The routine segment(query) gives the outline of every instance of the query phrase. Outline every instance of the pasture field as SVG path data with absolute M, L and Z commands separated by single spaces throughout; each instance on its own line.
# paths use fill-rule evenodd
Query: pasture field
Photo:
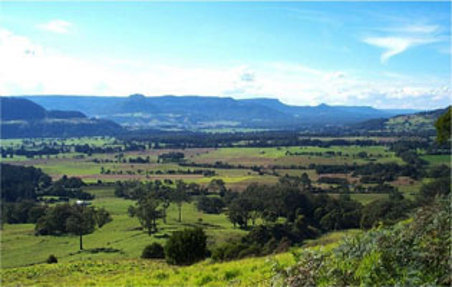
M 362 140 L 360 141 L 370 140 L 387 143 L 397 141 L 398 137 L 394 136 L 394 137 L 389 136 L 383 137 L 385 136 L 347 136 L 327 137 L 306 136 L 302 136 L 299 138 L 305 139 L 318 140 L 327 142 L 335 140 L 340 140 L 351 141 Z
M 403 163 L 401 159 L 395 156 L 395 154 L 383 146 L 334 146 L 326 148 L 311 146 L 306 147 L 280 147 L 258 148 L 218 148 L 213 151 L 209 151 L 193 158 L 192 160 L 197 163 L 208 163 L 213 164 L 218 161 L 226 162 L 227 163 L 237 165 L 241 164 L 246 166 L 261 165 L 265 166 L 278 165 L 284 166 L 297 165 L 307 166 L 311 164 L 365 164 L 371 162 L 376 162 L 385 163 L 390 162 Z M 367 153 L 367 157 L 360 157 L 359 153 Z
M 115 259 L 127 259 L 138 258 L 141 254 L 143 247 L 154 242 L 164 243 L 166 237 L 174 231 L 189 227 L 198 226 L 204 228 L 208 236 L 208 247 L 243 235 L 247 232 L 233 227 L 224 213 L 220 214 L 206 214 L 197 210 L 194 203 L 184 204 L 182 208 L 182 223 L 177 221 L 178 212 L 175 205 L 171 204 L 167 212 L 167 221 L 166 225 L 160 218 L 158 224 L 159 231 L 151 236 L 141 229 L 137 218 L 128 217 L 127 210 L 129 206 L 134 205 L 134 201 L 115 197 L 113 188 L 99 187 L 89 187 L 85 190 L 97 196 L 92 202 L 94 206 L 106 208 L 111 214 L 113 221 L 93 233 L 83 236 L 85 252 L 78 252 L 78 246 L 79 240 L 78 236 L 65 235 L 61 236 L 34 236 L 34 224 L 5 224 L 1 233 L 1 262 L 2 268 L 15 267 L 43 263 L 50 254 L 54 254 L 61 263 L 75 262 L 89 258 L 94 260 Z M 385 194 L 353 194 L 353 198 L 365 204 L 375 199 L 385 197 Z M 103 247 L 105 251 L 98 251 Z
M 424 155 L 420 157 L 430 163 L 428 164 L 435 165 L 439 165 L 443 164 L 449 166 L 450 168 L 451 164 L 451 159 L 452 161 L 451 155 Z
M 215 263 L 208 259 L 191 266 L 183 267 L 171 266 L 160 260 L 130 259 L 116 258 L 110 259 L 106 256 L 102 258 L 94 257 L 89 260 L 66 261 L 55 264 L 39 264 L 32 266 L 1 269 L 1 274 L 4 286 L 12 286 L 25 285 L 42 286 L 58 284 L 60 286 L 72 286 L 75 281 L 78 286 L 191 286 L 266 286 L 270 284 L 269 279 L 274 275 L 273 266 L 277 264 L 282 267 L 289 266 L 294 263 L 294 258 L 290 252 L 270 256 Z M 329 250 L 335 247 L 346 236 L 352 236 L 360 231 L 357 230 L 347 230 L 326 234 L 315 240 L 306 241 L 305 248 Z M 295 247 L 294 251 L 300 249 Z
M 365 164 L 371 162 L 395 162 L 403 165 L 402 160 L 384 146 L 334 146 L 326 148 L 310 146 L 305 147 L 233 148 L 200 148 L 171 150 L 167 149 L 153 149 L 136 152 L 123 152 L 120 161 L 117 153 L 87 155 L 75 153 L 70 153 L 31 159 L 16 157 L 2 161 L 20 165 L 30 165 L 40 168 L 55 180 L 64 175 L 80 177 L 87 183 L 112 182 L 135 179 L 144 181 L 169 179 L 173 181 L 179 179 L 204 185 L 208 185 L 212 179 L 222 179 L 228 188 L 241 191 L 254 182 L 262 184 L 274 184 L 278 182 L 278 177 L 286 175 L 299 176 L 306 171 L 314 185 L 320 186 L 317 182 L 319 176 L 314 169 L 297 169 L 292 166 L 307 166 L 312 163 L 317 164 Z M 112 215 L 113 221 L 91 234 L 84 236 L 85 252 L 78 252 L 78 236 L 34 236 L 34 225 L 30 224 L 4 225 L 1 234 L 2 266 L 7 268 L 42 263 L 51 254 L 55 254 L 61 263 L 69 264 L 87 258 L 98 260 L 110 259 L 127 260 L 139 257 L 144 246 L 154 241 L 163 242 L 171 232 L 192 226 L 202 226 L 208 234 L 208 246 L 225 241 L 232 237 L 245 235 L 246 231 L 234 229 L 224 213 L 217 215 L 205 214 L 197 210 L 194 203 L 183 204 L 182 223 L 177 222 L 177 210 L 174 204 L 170 204 L 166 225 L 159 219 L 159 232 L 151 237 L 141 230 L 138 220 L 128 216 L 127 209 L 134 201 L 114 197 L 113 187 L 102 187 L 88 186 L 87 190 L 96 195 L 92 205 L 106 208 Z M 401 177 L 390 183 L 409 196 L 413 196 L 421 186 L 420 182 Z M 182 166 L 175 162 L 162 163 L 158 161 L 158 156 L 169 152 L 183 152 L 188 166 Z M 91 145 L 114 144 L 115 140 L 111 138 L 64 139 L 67 144 L 87 144 Z M 364 205 L 376 199 L 386 198 L 388 194 L 352 194 L 351 197 Z M 229 168 L 190 166 L 191 162 L 198 164 L 214 164 L 219 161 L 234 166 Z M 215 175 L 207 176 L 187 172 L 197 170 L 215 171 Z M 128 159 L 149 157 L 149 163 L 130 163 Z M 321 176 L 344 177 L 351 182 L 358 180 L 349 175 L 329 174 Z M 10 140 L 8 144 L 19 144 L 18 140 Z M 333 185 L 321 184 L 325 189 Z M 260 165 L 260 171 L 251 168 Z M 431 160 L 441 161 L 433 156 Z M 271 168 L 277 165 L 284 168 Z
M 128 206 L 134 205 L 134 201 L 116 197 L 112 188 L 98 187 L 91 187 L 86 190 L 97 196 L 92 202 L 94 206 L 104 207 L 111 213 L 113 221 L 91 234 L 85 235 L 83 240 L 86 251 L 78 252 L 79 237 L 67 235 L 61 236 L 34 236 L 34 224 L 5 224 L 1 232 L 2 242 L 0 249 L 2 254 L 1 263 L 3 268 L 15 267 L 43 263 L 51 253 L 58 257 L 59 262 L 66 263 L 74 262 L 85 259 L 127 259 L 138 258 L 141 254 L 143 247 L 155 241 L 162 243 L 171 232 L 188 227 L 198 226 L 204 228 L 208 236 L 208 247 L 243 235 L 247 232 L 239 229 L 234 229 L 224 213 L 220 214 L 206 214 L 197 210 L 194 203 L 184 204 L 182 210 L 182 223 L 177 221 L 178 212 L 175 205 L 171 204 L 168 210 L 167 221 L 166 225 L 159 219 L 159 232 L 150 236 L 141 229 L 137 219 L 129 217 L 127 213 Z M 368 203 L 376 199 L 385 198 L 387 194 L 351 194 L 352 198 L 364 204 Z M 104 252 L 95 252 L 101 248 L 109 249 Z M 330 195 L 338 197 L 339 193 Z
M 81 177 L 86 183 L 96 183 L 99 179 L 103 182 L 114 182 L 121 180 L 182 180 L 190 183 L 207 184 L 213 179 L 221 178 L 229 188 L 241 190 L 249 184 L 255 182 L 266 184 L 273 184 L 278 181 L 278 177 L 286 174 L 299 176 L 305 171 L 313 181 L 317 180 L 318 176 L 314 170 L 306 169 L 286 169 L 292 166 L 300 166 L 307 167 L 311 164 L 326 164 L 331 165 L 354 164 L 364 164 L 372 162 L 395 162 L 403 165 L 403 161 L 383 146 L 375 146 L 363 147 L 355 146 L 335 147 L 329 148 L 313 147 L 284 147 L 262 148 L 232 148 L 169 150 L 163 149 L 124 153 L 118 162 L 118 154 L 94 154 L 90 156 L 76 153 L 70 153 L 54 156 L 31 159 L 21 158 L 16 161 L 17 157 L 9 158 L 4 162 L 23 165 L 31 165 L 40 168 L 57 180 L 64 175 Z M 185 166 L 181 166 L 176 163 L 158 163 L 158 156 L 170 152 L 183 152 L 188 163 L 216 165 L 214 163 L 221 162 L 235 167 L 240 166 L 242 168 L 228 168 Z M 188 172 L 194 170 L 207 170 L 216 172 L 214 176 L 205 176 Z M 150 163 L 128 163 L 129 159 L 138 158 L 149 158 Z M 263 167 L 263 173 L 259 173 L 251 168 L 255 166 Z M 285 167 L 285 169 L 275 169 L 276 175 L 271 166 Z M 360 153 L 366 153 L 366 157 L 359 156 Z
M 355 194 L 350 194 L 351 199 L 355 200 L 359 202 L 364 205 L 368 204 L 373 201 L 375 200 L 384 199 L 388 198 L 388 194 L 382 193 L 357 193 Z M 331 196 L 337 198 L 341 195 L 340 194 L 330 193 L 328 194 Z
M 60 262 L 71 262 L 88 258 L 96 259 L 115 258 L 136 258 L 140 256 L 143 248 L 147 245 L 155 241 L 162 243 L 171 232 L 185 228 L 197 226 L 204 228 L 208 236 L 208 242 L 209 246 L 246 233 L 246 230 L 234 229 L 224 213 L 217 215 L 200 213 L 193 203 L 184 204 L 182 208 L 182 223 L 177 221 L 178 212 L 175 205 L 171 204 L 167 212 L 167 221 L 165 225 L 160 218 L 158 227 L 159 231 L 151 236 L 141 229 L 137 218 L 132 218 L 128 216 L 127 210 L 130 205 L 134 205 L 134 201 L 115 197 L 111 188 L 90 188 L 90 192 L 97 196 L 92 202 L 94 206 L 104 207 L 111 213 L 113 221 L 93 233 L 83 236 L 84 248 L 89 251 L 82 253 L 78 252 L 79 236 L 34 236 L 34 224 L 5 224 L 1 233 L 2 238 L 1 251 L 2 256 L 1 261 L 3 267 L 12 267 L 40 263 L 44 262 L 50 254 L 56 255 Z M 89 253 L 96 248 L 112 248 L 113 252 Z
M 59 144 L 72 145 L 82 145 L 87 144 L 91 146 L 101 146 L 112 145 L 115 141 L 115 139 L 111 137 L 75 137 L 73 138 L 46 138 L 24 139 L 2 139 L 1 143 L 3 147 L 17 147 L 21 145 L 31 145 L 32 143 L 36 145 L 49 144 L 55 143 Z
M 320 147 L 312 146 L 290 147 L 268 147 L 262 148 L 254 147 L 167 149 L 149 149 L 141 151 L 118 153 L 94 154 L 90 155 L 72 152 L 58 155 L 36 157 L 31 159 L 20 156 L 1 160 L 12 164 L 31 165 L 40 168 L 55 180 L 65 175 L 80 177 L 87 183 L 108 182 L 115 182 L 119 180 L 139 180 L 143 181 L 156 180 L 182 180 L 186 182 L 206 185 L 213 179 L 221 179 L 225 182 L 227 187 L 236 190 L 242 190 L 255 181 L 262 184 L 274 184 L 278 182 L 278 177 L 286 175 L 299 176 L 306 171 L 315 185 L 327 188 L 331 185 L 320 185 L 316 182 L 320 176 L 312 169 L 307 169 L 310 164 L 325 164 L 329 165 L 381 163 L 394 162 L 400 164 L 405 163 L 384 145 L 376 146 L 342 146 Z M 96 146 L 118 144 L 114 138 L 94 137 L 92 138 L 49 139 L 35 140 L 36 145 L 43 142 L 49 143 L 60 141 L 68 145 L 75 144 L 87 144 L 91 146 Z M 179 152 L 184 153 L 187 165 L 180 166 L 177 162 L 158 163 L 158 156 L 170 152 Z M 412 183 L 403 183 L 397 182 L 393 184 L 404 190 L 409 190 Z M 128 162 L 138 157 L 148 159 L 150 163 L 132 163 Z M 31 143 L 31 140 L 8 140 L 8 144 Z M 431 161 L 444 162 L 446 157 L 426 156 L 431 157 Z M 214 175 L 194 174 L 193 170 L 214 172 Z M 345 175 L 349 182 L 356 182 L 360 179 Z M 231 166 L 227 168 L 214 165 L 219 162 Z M 322 176 L 339 177 L 344 177 L 344 175 L 327 174 Z M 367 138 L 351 137 L 350 140 L 363 139 Z M 259 172 L 252 167 L 260 167 Z M 200 167 L 205 163 L 209 167 Z M 296 169 L 299 165 L 305 169 Z M 379 138 L 368 138 L 375 140 Z

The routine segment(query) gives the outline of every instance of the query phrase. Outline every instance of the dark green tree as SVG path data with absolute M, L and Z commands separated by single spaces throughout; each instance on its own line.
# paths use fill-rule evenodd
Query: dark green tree
M 86 208 L 83 206 L 76 205 L 72 207 L 72 213 L 66 220 L 66 231 L 75 235 L 79 235 L 80 240 L 79 241 L 80 250 L 83 250 L 83 235 L 91 233 L 95 230 L 96 222 L 96 214 L 94 209 L 90 208 Z
M 251 216 L 252 206 L 251 202 L 248 199 L 244 198 L 236 198 L 238 199 L 234 199 L 229 205 L 227 214 L 229 219 L 234 226 L 234 228 L 237 224 L 243 229 L 247 229 L 248 227 L 248 222 Z
M 209 184 L 208 186 L 208 190 L 209 192 L 222 194 L 226 191 L 226 187 L 224 181 L 221 179 L 212 179 Z
M 96 226 L 100 228 L 112 220 L 109 213 L 104 208 L 99 209 L 81 204 L 82 205 L 59 204 L 53 207 L 48 207 L 45 211 L 45 215 L 41 216 L 38 220 L 35 227 L 35 233 L 38 235 L 60 235 L 69 233 L 80 236 L 80 249 L 83 249 L 83 244 L 82 235 L 88 234 L 94 232 Z
M 206 252 L 207 251 L 206 246 L 207 237 L 204 232 L 201 228 L 196 228 L 192 229 L 186 229 L 182 231 L 178 231 L 174 232 L 168 240 L 165 246 L 165 253 L 166 259 L 169 264 L 182 265 L 189 265 L 201 260 L 205 258 Z
M 136 206 L 130 206 L 128 210 L 129 216 L 133 217 L 137 217 L 142 227 L 148 231 L 148 235 L 151 235 L 152 233 L 157 231 L 157 219 L 161 217 L 162 212 L 158 208 L 161 202 L 162 201 L 153 194 L 149 194 L 149 195 L 141 198 L 137 201 Z
M 311 180 L 306 172 L 304 172 L 301 176 L 301 183 L 304 190 L 310 190 L 311 188 Z
M 164 258 L 165 256 L 164 252 L 164 248 L 158 243 L 155 242 L 151 244 L 146 246 L 143 250 L 142 253 L 141 258 L 150 259 L 148 258 L 157 259 Z
M 447 142 L 450 138 L 451 134 L 451 117 L 452 109 L 450 106 L 445 113 L 439 117 L 437 121 L 436 120 L 435 125 L 437 132 L 437 140 L 439 143 L 443 143 Z

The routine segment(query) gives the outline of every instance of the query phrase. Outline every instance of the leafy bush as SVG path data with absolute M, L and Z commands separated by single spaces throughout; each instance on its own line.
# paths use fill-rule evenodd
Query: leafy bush
M 49 265 L 50 264 L 58 263 L 58 261 L 56 257 L 57 256 L 54 256 L 53 254 L 49 256 L 46 261 Z
M 207 238 L 204 232 L 201 228 L 196 228 L 192 229 L 186 229 L 182 231 L 178 231 L 174 232 L 168 240 L 165 246 L 165 251 L 166 259 L 169 264 L 182 265 L 189 265 L 201 260 L 204 259 L 207 251 L 206 246 L 206 242 Z
M 432 200 L 436 197 L 434 196 L 439 196 L 448 195 L 450 192 L 451 183 L 451 179 L 450 176 L 445 176 L 447 177 L 443 177 L 436 179 L 433 181 L 423 185 L 420 190 L 418 197 L 419 202 L 427 202 Z
M 197 206 L 198 210 L 205 212 L 203 213 L 214 214 L 219 214 L 225 206 L 224 201 L 220 198 L 216 197 L 212 197 L 202 196 L 199 200 Z
M 44 215 L 47 208 L 47 205 L 42 205 L 34 201 L 30 200 L 22 200 L 17 202 L 1 202 L 2 221 L 10 224 L 25 223 L 36 223 L 39 218 Z
M 361 285 L 378 286 L 418 286 L 423 285 L 432 286 L 445 285 L 450 286 L 452 279 L 449 263 L 449 256 L 451 240 L 450 233 L 450 197 L 438 199 L 431 205 L 420 208 L 412 220 L 406 220 L 386 229 L 382 228 L 376 229 L 347 240 L 337 248 L 329 252 L 305 250 L 295 256 L 298 264 L 286 270 L 275 265 L 275 269 L 279 271 L 273 279 L 273 285 L 284 286 L 355 286 Z
M 373 227 L 379 223 L 382 222 L 386 224 L 393 224 L 399 220 L 406 218 L 409 211 L 413 208 L 413 204 L 408 200 L 403 198 L 403 196 L 397 197 L 399 193 L 395 193 L 390 195 L 388 199 L 379 199 L 372 202 L 365 206 L 362 211 L 361 224 L 361 228 L 369 228 Z
M 247 245 L 240 242 L 228 242 L 230 243 L 225 243 L 215 247 L 212 252 L 212 256 L 211 256 L 214 261 L 226 261 L 235 259 L 239 257 L 239 253 L 249 247 Z
M 147 258 L 145 259 L 151 258 L 156 259 L 160 259 L 165 257 L 164 250 L 161 244 L 157 243 L 153 243 L 149 245 L 148 245 L 144 248 L 142 253 L 141 258 Z

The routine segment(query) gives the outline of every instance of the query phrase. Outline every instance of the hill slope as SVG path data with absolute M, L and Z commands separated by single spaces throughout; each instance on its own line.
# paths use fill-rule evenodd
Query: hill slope
M 269 286 L 271 278 L 275 274 L 273 268 L 276 263 L 279 267 L 295 264 L 294 256 L 288 252 L 269 256 L 253 258 L 248 258 L 232 261 L 215 263 L 208 259 L 190 266 L 177 266 L 169 265 L 162 260 L 130 259 L 112 259 L 107 253 L 103 254 L 99 253 L 92 255 L 95 260 L 71 260 L 56 264 L 37 264 L 32 266 L 22 267 L 6 268 L 0 271 L 5 286 L 29 285 L 38 286 L 59 284 L 64 285 L 73 285 L 76 281 L 78 286 L 163 286 L 249 286 L 253 285 L 262 286 Z M 309 249 L 316 250 L 320 248 L 327 250 L 334 248 L 346 236 L 357 234 L 357 230 L 334 232 L 324 235 L 318 239 L 308 243 Z M 89 251 L 85 251 L 88 256 Z
M 60 111 L 58 110 L 48 111 L 39 105 L 27 99 L 15 98 L 5 98 L 0 98 L 1 114 L 1 138 L 49 137 L 68 137 L 81 136 L 112 135 L 121 132 L 122 128 L 119 125 L 107 120 L 89 119 L 83 113 L 75 111 Z
M 388 134 L 411 135 L 417 135 L 421 134 L 426 135 L 435 135 L 436 133 L 434 123 L 448 108 L 443 109 L 439 109 L 426 112 L 422 112 L 411 114 L 399 115 L 385 119 L 385 118 L 370 120 L 354 125 L 353 128 L 358 130 L 376 134 Z
M 137 259 L 133 260 L 88 260 L 65 263 L 49 264 L 39 264 L 34 266 L 2 269 L 0 272 L 4 286 L 46 286 L 50 285 L 77 286 L 232 286 L 314 286 L 389 286 L 398 285 L 417 286 L 421 285 L 434 286 L 450 286 L 451 280 L 449 261 L 450 242 L 450 223 L 449 198 L 437 199 L 434 204 L 420 208 L 412 218 L 385 228 L 381 227 L 344 239 L 344 233 L 333 237 L 333 243 L 321 238 L 314 242 L 314 247 L 305 246 L 292 254 L 285 253 L 259 258 L 248 258 L 240 260 L 213 264 L 209 259 L 191 266 L 181 267 L 168 265 L 162 261 Z

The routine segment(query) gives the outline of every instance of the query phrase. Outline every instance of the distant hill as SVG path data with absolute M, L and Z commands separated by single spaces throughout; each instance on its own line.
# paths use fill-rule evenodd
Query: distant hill
M 387 118 L 402 113 L 408 114 L 416 111 L 412 110 L 381 110 L 366 106 L 332 106 L 325 104 L 321 104 L 317 106 L 294 106 L 286 105 L 275 99 L 250 99 L 248 100 L 242 100 L 242 101 L 266 106 L 293 116 L 301 121 L 311 123 L 317 125 L 345 125 L 362 121 L 369 119 L 382 118 Z
M 86 115 L 80 112 L 76 111 L 64 111 L 56 110 L 52 110 L 47 112 L 47 116 L 48 118 L 61 119 L 79 119 L 86 118 Z
M 39 105 L 29 100 L 17 98 L 0 98 L 1 116 L 1 121 L 20 120 L 34 120 L 45 119 L 47 111 Z
M 424 112 L 420 112 L 412 114 L 399 115 L 389 118 L 385 118 L 369 120 L 358 124 L 352 125 L 353 128 L 367 133 L 382 134 L 416 135 L 435 135 L 436 132 L 434 124 L 438 117 L 444 113 L 448 109 L 446 108 Z
M 50 110 L 64 110 L 68 107 L 81 111 L 91 117 L 101 118 L 111 120 L 127 127 L 166 129 L 185 129 L 196 130 L 222 128 L 253 128 L 278 129 L 316 128 L 326 126 L 342 126 L 361 122 L 369 119 L 388 118 L 402 112 L 409 113 L 413 110 L 381 110 L 364 106 L 351 107 L 345 106 L 331 106 L 324 104 L 317 106 L 295 106 L 287 105 L 275 99 L 258 99 L 236 100 L 231 98 L 195 96 L 170 96 L 148 97 L 138 94 L 127 97 L 73 96 L 54 95 L 44 96 L 23 96 Z
M 0 97 L 1 115 L 1 138 L 49 137 L 65 137 L 80 136 L 111 135 L 116 134 L 122 131 L 121 127 L 112 121 L 87 118 L 83 113 L 75 111 L 64 111 L 58 110 L 48 111 L 41 106 L 27 99 Z

